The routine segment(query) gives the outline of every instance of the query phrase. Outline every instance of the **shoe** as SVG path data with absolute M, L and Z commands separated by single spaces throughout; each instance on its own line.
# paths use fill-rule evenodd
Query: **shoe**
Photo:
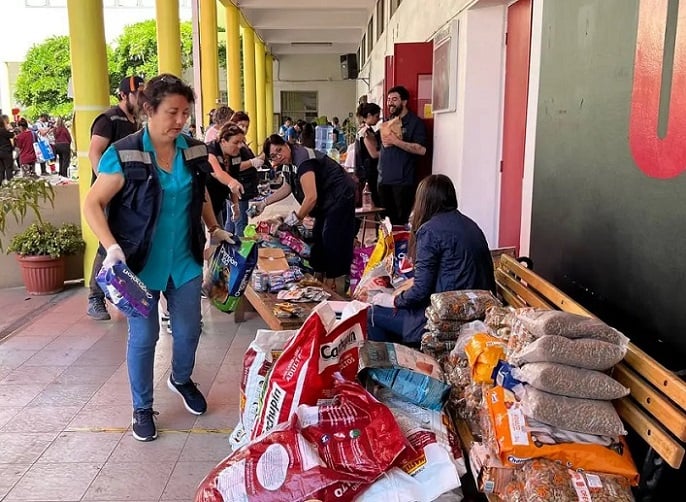
M 111 317 L 107 310 L 104 298 L 89 298 L 88 303 L 87 315 L 93 319 L 98 320 L 110 320 Z
M 185 407 L 191 414 L 200 415 L 206 412 L 207 408 L 207 404 L 205 399 L 201 392 L 197 389 L 197 384 L 191 380 L 184 384 L 178 384 L 174 382 L 171 375 L 170 375 L 167 382 L 169 389 L 181 396 L 184 402 Z
M 133 411 L 132 426 L 132 433 L 134 438 L 139 441 L 148 442 L 157 439 L 157 433 L 156 426 L 154 422 L 154 417 L 159 414 L 151 409 L 138 409 Z

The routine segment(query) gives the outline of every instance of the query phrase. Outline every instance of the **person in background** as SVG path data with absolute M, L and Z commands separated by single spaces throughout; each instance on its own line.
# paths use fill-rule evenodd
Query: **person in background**
M 9 118 L 7 115 L 0 115 L 0 185 L 6 181 L 8 182 L 14 177 L 14 164 L 13 153 L 14 147 L 13 140 L 15 135 L 13 129 L 10 125 Z
M 288 131 L 292 124 L 292 120 L 290 117 L 286 116 L 282 125 L 280 126 L 278 134 L 285 139 Z
M 37 134 L 46 139 L 54 151 L 55 140 L 54 133 L 54 127 L 50 120 L 48 113 L 44 113 L 39 116 L 39 119 L 34 124 L 35 129 Z M 48 174 L 47 167 L 47 162 L 40 162 L 41 177 Z M 52 161 L 51 162 L 51 167 L 54 167 Z
M 292 145 L 300 142 L 300 136 L 303 128 L 306 122 L 299 120 L 287 129 L 285 140 Z
M 393 225 L 407 225 L 415 194 L 415 175 L 417 159 L 426 154 L 426 128 L 421 119 L 407 108 L 409 93 L 405 87 L 397 86 L 388 90 L 387 97 L 387 105 L 392 118 L 398 117 L 402 123 L 402 139 L 390 131 L 381 130 L 381 147 L 378 166 L 378 189 L 382 206 L 386 209 L 386 213 Z
M 316 124 L 314 123 L 308 122 L 304 124 L 300 137 L 300 144 L 305 147 L 315 149 L 315 138 Z
M 284 184 L 277 190 L 255 206 L 257 214 L 261 213 L 267 205 L 280 201 L 292 193 L 301 206 L 285 218 L 286 225 L 294 226 L 308 216 L 314 217 L 315 221 L 312 233 L 313 242 L 311 250 L 310 264 L 316 273 L 320 274 L 329 287 L 335 288 L 335 278 L 349 274 L 352 259 L 355 230 L 355 184 L 343 167 L 324 153 L 298 145 L 291 145 L 275 134 L 268 137 L 264 144 L 264 154 L 276 166 L 282 166 Z
M 55 145 L 55 153 L 58 159 L 59 171 L 60 176 L 64 177 L 68 177 L 68 170 L 71 159 L 71 146 L 72 138 L 68 128 L 64 125 L 64 121 L 61 117 L 58 118 L 54 129 Z
M 377 185 L 378 177 L 378 166 L 379 150 L 381 146 L 381 140 L 380 133 L 372 128 L 379 122 L 381 110 L 378 104 L 372 103 L 363 103 L 358 106 L 357 114 L 362 119 L 362 124 L 357 133 L 357 137 L 355 147 L 355 169 L 356 175 L 359 181 L 359 186 L 360 194 L 367 183 L 371 194 L 372 200 L 375 207 L 382 207 Z
M 34 135 L 25 118 L 21 118 L 18 123 L 20 132 L 15 138 L 15 145 L 19 150 L 19 161 L 23 177 L 36 177 L 35 165 L 37 161 L 35 151 L 33 147 L 34 139 Z
M 206 144 L 180 134 L 190 114 L 194 95 L 192 88 L 173 75 L 161 74 L 149 80 L 138 96 L 148 122 L 142 130 L 113 144 L 100 159 L 99 175 L 84 201 L 84 216 L 106 251 L 105 267 L 124 261 L 148 288 L 152 296 L 152 312 L 147 318 L 134 314 L 128 315 L 127 365 L 133 405 L 132 429 L 134 438 L 140 441 L 151 441 L 157 438 L 153 407 L 155 349 L 159 336 L 158 303 L 160 292 L 164 291 L 173 323 L 171 369 L 167 382 L 169 389 L 180 396 L 186 409 L 194 415 L 203 414 L 207 408 L 206 400 L 191 378 L 201 331 L 201 286 L 206 224 L 213 240 L 233 243 L 230 234 L 219 227 L 207 195 L 206 181 L 210 171 Z
M 430 294 L 447 291 L 471 289 L 489 290 L 495 293 L 495 282 L 493 264 L 488 244 L 482 231 L 475 222 L 459 211 L 456 192 L 452 182 L 446 175 L 431 175 L 420 181 L 410 221 L 411 227 L 409 254 L 414 263 L 414 275 L 413 284 L 396 295 L 381 292 L 372 298 L 373 305 L 368 317 L 368 340 L 399 343 L 418 348 L 426 323 L 425 310 L 430 304 Z
M 205 134 L 204 141 L 206 144 L 217 139 L 219 131 L 223 126 L 223 125 L 229 121 L 234 112 L 230 107 L 226 106 L 222 106 L 214 111 L 213 118 L 213 123 L 207 130 Z
M 245 135 L 244 142 L 240 149 L 240 163 L 233 162 L 229 166 L 229 173 L 242 184 L 243 192 L 240 196 L 238 207 L 239 212 L 237 218 L 227 219 L 227 225 L 225 229 L 240 237 L 243 236 L 245 228 L 248 224 L 248 217 L 247 212 L 249 205 L 249 201 L 259 195 L 258 185 L 259 183 L 259 177 L 257 169 L 264 164 L 264 154 L 256 155 L 245 142 Z M 242 111 L 237 111 L 231 117 L 230 122 L 235 124 L 247 135 L 250 125 L 250 120 L 248 115 Z
M 212 168 L 212 176 L 208 179 L 207 188 L 213 210 L 220 225 L 225 214 L 227 218 L 234 217 L 238 220 L 239 210 L 238 206 L 240 196 L 244 190 L 242 184 L 234 177 L 229 172 L 233 164 L 239 165 L 241 161 L 240 152 L 245 140 L 244 131 L 235 124 L 228 122 L 221 128 L 218 138 L 207 144 L 208 152 L 208 160 Z M 227 200 L 233 207 L 226 211 Z M 227 227 L 227 221 L 223 226 Z
M 96 117 L 91 125 L 88 155 L 92 170 L 91 184 L 95 183 L 98 173 L 98 166 L 101 158 L 106 149 L 115 142 L 139 130 L 138 113 L 138 93 L 144 85 L 144 80 L 137 76 L 129 76 L 122 79 L 118 88 L 119 103 L 111 107 Z M 98 285 L 95 279 L 102 266 L 105 256 L 100 248 L 94 258 L 90 277 L 87 315 L 94 320 L 107 320 L 111 318 L 106 307 L 104 293 Z

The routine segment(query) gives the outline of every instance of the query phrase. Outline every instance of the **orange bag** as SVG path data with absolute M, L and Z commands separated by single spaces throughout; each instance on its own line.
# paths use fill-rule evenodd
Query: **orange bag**
M 638 484 L 639 475 L 626 443 L 622 437 L 608 447 L 596 444 L 580 443 L 541 444 L 534 441 L 528 431 L 526 418 L 519 408 L 519 404 L 512 393 L 499 385 L 485 391 L 484 398 L 489 415 L 490 422 L 497 444 L 500 459 L 505 465 L 516 466 L 520 465 L 526 460 L 543 457 L 561 462 L 569 468 L 620 475 L 626 477 L 634 487 Z

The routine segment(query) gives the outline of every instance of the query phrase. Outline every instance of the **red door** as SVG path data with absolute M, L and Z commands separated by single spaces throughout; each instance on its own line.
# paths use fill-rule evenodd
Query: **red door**
M 431 169 L 433 134 L 433 118 L 424 118 L 424 104 L 431 103 L 431 86 L 427 84 L 427 79 L 431 79 L 433 68 L 433 42 L 418 42 L 416 43 L 395 43 L 394 48 L 394 55 L 385 57 L 385 72 L 383 104 L 384 117 L 388 118 L 389 114 L 385 104 L 385 99 L 389 89 L 398 85 L 402 85 L 409 91 L 410 97 L 408 104 L 409 109 L 423 119 L 427 132 L 427 152 L 418 163 L 416 181 L 418 182 L 423 178 L 431 173 Z
M 499 246 L 516 246 L 518 251 L 520 245 L 521 213 L 527 109 L 529 64 L 530 52 L 532 0 L 520 0 L 508 7 L 506 45 L 506 62 L 502 159 L 501 170 L 500 214 L 499 231 Z

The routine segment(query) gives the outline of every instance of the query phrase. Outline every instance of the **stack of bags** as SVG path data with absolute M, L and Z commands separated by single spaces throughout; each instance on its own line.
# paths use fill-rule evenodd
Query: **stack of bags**
M 426 316 L 427 320 L 426 329 L 421 342 L 421 351 L 431 355 L 441 363 L 445 362 L 460 335 L 462 326 L 471 321 L 484 318 L 485 313 L 488 308 L 501 305 L 500 301 L 488 290 L 459 290 L 432 294 L 430 298 L 431 304 L 426 310 Z

